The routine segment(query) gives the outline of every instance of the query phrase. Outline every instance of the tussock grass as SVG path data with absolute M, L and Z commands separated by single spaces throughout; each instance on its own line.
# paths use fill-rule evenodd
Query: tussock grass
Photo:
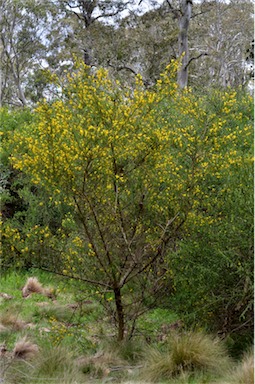
M 51 304 L 43 306 L 38 306 L 34 312 L 33 317 L 38 319 L 42 319 L 47 318 L 45 319 L 53 318 L 58 321 L 63 322 L 68 321 L 72 318 L 74 311 L 74 310 L 65 305 L 55 304 Z
M 49 377 L 60 376 L 63 374 L 71 374 L 76 372 L 74 361 L 74 355 L 68 349 L 61 346 L 50 348 L 44 348 L 40 355 L 35 363 L 35 370 L 38 375 L 44 377 L 42 376 Z
M 62 384 L 84 383 L 84 378 L 78 367 L 75 363 L 74 356 L 68 349 L 59 346 L 54 348 L 46 348 L 40 349 L 40 351 L 32 361 L 27 362 L 24 360 L 13 361 L 8 369 L 6 376 L 6 383 L 11 384 L 24 383 L 24 384 L 47 383 Z
M 112 351 L 119 356 L 124 360 L 130 363 L 138 363 L 143 359 L 147 345 L 146 343 L 141 340 L 137 339 L 132 339 L 130 340 L 124 340 L 121 342 L 114 340 L 111 341 L 103 344 L 103 349 L 106 351 L 110 352 Z
M 83 373 L 90 376 L 90 377 L 99 378 L 105 377 L 109 375 L 111 371 L 112 367 L 117 367 L 125 365 L 125 362 L 113 352 L 104 352 L 102 351 L 91 357 L 82 357 L 77 360 L 77 364 L 81 369 Z
M 22 330 L 26 328 L 26 322 L 20 319 L 20 315 L 18 312 L 14 311 L 10 308 L 8 308 L 10 309 L 4 312 L 0 315 L 0 323 L 2 327 L 3 325 L 3 330 L 6 329 L 10 329 L 13 331 L 18 331 Z
M 90 357 L 83 357 L 78 359 L 77 363 L 85 374 L 91 376 L 95 378 L 104 378 L 108 376 L 113 377 L 121 382 L 127 376 L 129 376 L 135 372 L 137 365 L 141 359 L 144 353 L 144 348 L 139 341 L 131 341 L 126 341 L 118 342 L 114 341 L 102 343 L 101 348 L 94 356 Z
M 195 373 L 202 372 L 216 376 L 223 374 L 229 369 L 231 362 L 226 352 L 224 345 L 218 340 L 201 332 L 186 332 L 181 334 L 173 333 L 168 337 L 166 349 L 162 352 L 155 349 L 149 349 L 147 357 L 147 361 L 143 370 L 142 371 L 142 377 L 148 381 L 157 382 L 161 380 L 168 380 L 186 372 L 189 373 Z
M 245 354 L 242 359 L 237 366 L 233 371 L 224 384 L 254 384 L 254 353 L 253 348 L 246 353 Z
M 39 350 L 38 345 L 35 344 L 28 340 L 26 336 L 17 341 L 15 345 L 13 350 L 13 354 L 14 358 L 26 359 L 30 359 L 34 357 L 38 354 Z

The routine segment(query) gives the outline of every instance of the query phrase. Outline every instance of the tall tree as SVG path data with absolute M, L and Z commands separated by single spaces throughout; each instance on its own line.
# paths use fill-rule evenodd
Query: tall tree
M 111 18 L 117 17 L 120 13 L 124 11 L 130 5 L 135 1 L 131 0 L 127 0 L 123 1 L 117 0 L 106 1 L 100 0 L 67 0 L 63 2 L 67 13 L 72 12 L 78 19 L 84 31 L 85 31 L 83 45 L 82 49 L 83 53 L 83 58 L 86 65 L 90 65 L 94 64 L 93 60 L 94 60 L 92 52 L 93 48 L 92 39 L 90 33 L 90 28 L 95 22 L 99 20 L 103 20 L 106 22 Z
M 0 0 L 0 33 L 1 55 L 1 64 L 0 68 L 1 74 L 1 91 L 0 95 L 1 105 L 6 104 L 26 106 L 28 102 L 26 94 L 26 87 L 28 79 L 32 74 L 34 69 L 40 67 L 46 52 L 46 48 L 43 39 L 45 29 L 47 25 L 47 9 L 48 3 L 37 0 L 30 1 L 26 0 L 19 1 L 13 0 Z
M 189 57 L 188 36 L 190 21 L 192 13 L 192 8 L 193 4 L 192 0 L 180 0 L 179 7 L 178 9 L 173 7 L 171 0 L 167 0 L 168 6 L 169 4 L 170 9 L 174 16 L 178 20 L 179 32 L 178 38 L 179 56 L 182 57 L 181 66 L 178 72 L 178 83 L 181 88 L 185 88 L 188 83 L 188 73 Z

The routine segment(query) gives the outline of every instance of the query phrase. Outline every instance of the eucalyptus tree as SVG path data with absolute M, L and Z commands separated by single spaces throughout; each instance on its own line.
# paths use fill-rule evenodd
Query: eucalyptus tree
M 209 1 L 203 6 L 207 13 L 198 15 L 194 23 L 191 21 L 190 34 L 190 43 L 193 54 L 198 55 L 202 52 L 206 52 L 207 56 L 202 57 L 198 62 L 195 61 L 190 64 L 190 71 L 192 75 L 190 79 L 191 84 L 197 86 L 197 83 L 215 87 L 240 86 L 245 85 L 247 76 L 245 67 L 246 51 L 250 46 L 254 34 L 253 6 L 251 0 L 238 0 L 227 2 L 218 0 L 216 1 Z M 196 14 L 199 4 L 193 7 Z
M 1 64 L 0 68 L 1 74 L 1 90 L 0 97 L 1 105 L 7 104 L 17 106 L 26 106 L 29 102 L 29 96 L 27 93 L 27 87 L 29 79 L 33 74 L 35 70 L 41 67 L 46 54 L 45 33 L 49 23 L 49 4 L 47 1 L 33 0 L 29 1 L 25 0 L 18 1 L 14 0 L 0 0 L 0 33 L 1 55 Z
M 173 58 L 181 57 L 181 64 L 178 74 L 178 84 L 182 88 L 188 85 L 198 88 L 209 86 L 220 87 L 244 85 L 247 80 L 247 70 L 245 66 L 246 51 L 251 44 L 253 37 L 253 9 L 251 0 L 238 0 L 229 2 L 222 0 L 213 1 L 209 0 L 200 1 L 182 0 L 165 0 L 162 4 L 159 0 L 153 3 L 155 8 L 141 17 L 135 19 L 135 27 L 130 28 L 128 32 L 135 37 L 134 30 L 138 31 L 135 38 L 139 47 L 135 50 L 144 56 L 139 57 L 141 67 L 145 72 L 145 67 L 150 68 L 152 77 L 162 70 L 161 65 Z
M 98 22 L 108 23 L 120 16 L 121 13 L 134 3 L 134 0 L 110 0 L 106 1 L 100 0 L 67 0 L 63 1 L 59 1 L 60 6 L 68 18 L 73 15 L 77 18 L 78 25 L 72 19 L 72 25 L 73 29 L 72 32 L 75 36 L 79 40 L 76 29 L 80 29 L 81 33 L 81 41 L 75 41 L 79 44 L 79 45 L 82 52 L 84 63 L 88 65 L 95 65 L 96 59 L 93 54 L 94 40 L 91 31 L 93 25 L 99 25 Z

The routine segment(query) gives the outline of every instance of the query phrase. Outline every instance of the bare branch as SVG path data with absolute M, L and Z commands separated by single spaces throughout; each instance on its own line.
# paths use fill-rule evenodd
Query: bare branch
M 110 289 L 113 287 L 109 284 L 105 283 L 94 280 L 83 278 L 73 275 L 68 275 L 61 272 L 54 271 L 44 267 L 33 265 L 33 268 L 48 272 L 53 274 L 65 277 L 70 279 L 70 278 L 75 280 L 80 281 L 86 282 L 95 285 L 100 286 Z
M 131 72 L 132 72 L 136 77 L 137 75 L 136 71 L 131 68 L 127 66 L 116 66 L 112 65 L 108 60 L 108 63 L 107 63 L 109 67 L 113 68 L 118 71 L 125 70 L 127 70 Z
M 185 67 L 186 70 L 190 64 L 193 60 L 196 60 L 203 56 L 208 56 L 210 55 L 206 52 L 202 53 L 195 57 L 193 57 L 190 59 L 189 60 Z

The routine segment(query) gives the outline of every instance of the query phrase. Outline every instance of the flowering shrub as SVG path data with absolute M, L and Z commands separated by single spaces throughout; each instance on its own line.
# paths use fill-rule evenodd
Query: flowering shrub
M 43 264 L 65 275 L 82 279 L 114 293 L 115 314 L 119 332 L 118 338 L 123 339 L 128 315 L 133 321 L 140 314 L 142 303 L 146 302 L 146 295 L 156 297 L 156 293 L 168 285 L 168 290 L 175 290 L 175 280 L 172 266 L 167 266 L 168 256 L 176 247 L 179 240 L 189 237 L 194 229 L 218 225 L 224 218 L 225 201 L 232 184 L 227 182 L 239 169 L 251 165 L 250 146 L 252 133 L 250 123 L 242 109 L 249 109 L 251 101 L 231 90 L 214 95 L 216 102 L 203 98 L 199 99 L 190 89 L 180 93 L 175 82 L 177 63 L 171 62 L 153 89 L 144 89 L 142 80 L 138 75 L 135 89 L 122 89 L 118 83 L 111 80 L 105 70 L 99 69 L 93 76 L 84 64 L 78 65 L 75 72 L 67 76 L 67 84 L 62 90 L 62 97 L 52 103 L 42 102 L 35 111 L 35 120 L 14 133 L 15 148 L 11 157 L 12 166 L 30 176 L 32 184 L 47 191 L 51 204 L 57 209 L 62 209 L 61 223 L 54 232 L 47 227 L 40 228 L 37 243 L 47 244 L 48 256 L 44 251 Z M 20 252 L 30 252 L 33 246 L 24 241 Z M 10 237 L 7 230 L 4 235 L 5 240 Z

